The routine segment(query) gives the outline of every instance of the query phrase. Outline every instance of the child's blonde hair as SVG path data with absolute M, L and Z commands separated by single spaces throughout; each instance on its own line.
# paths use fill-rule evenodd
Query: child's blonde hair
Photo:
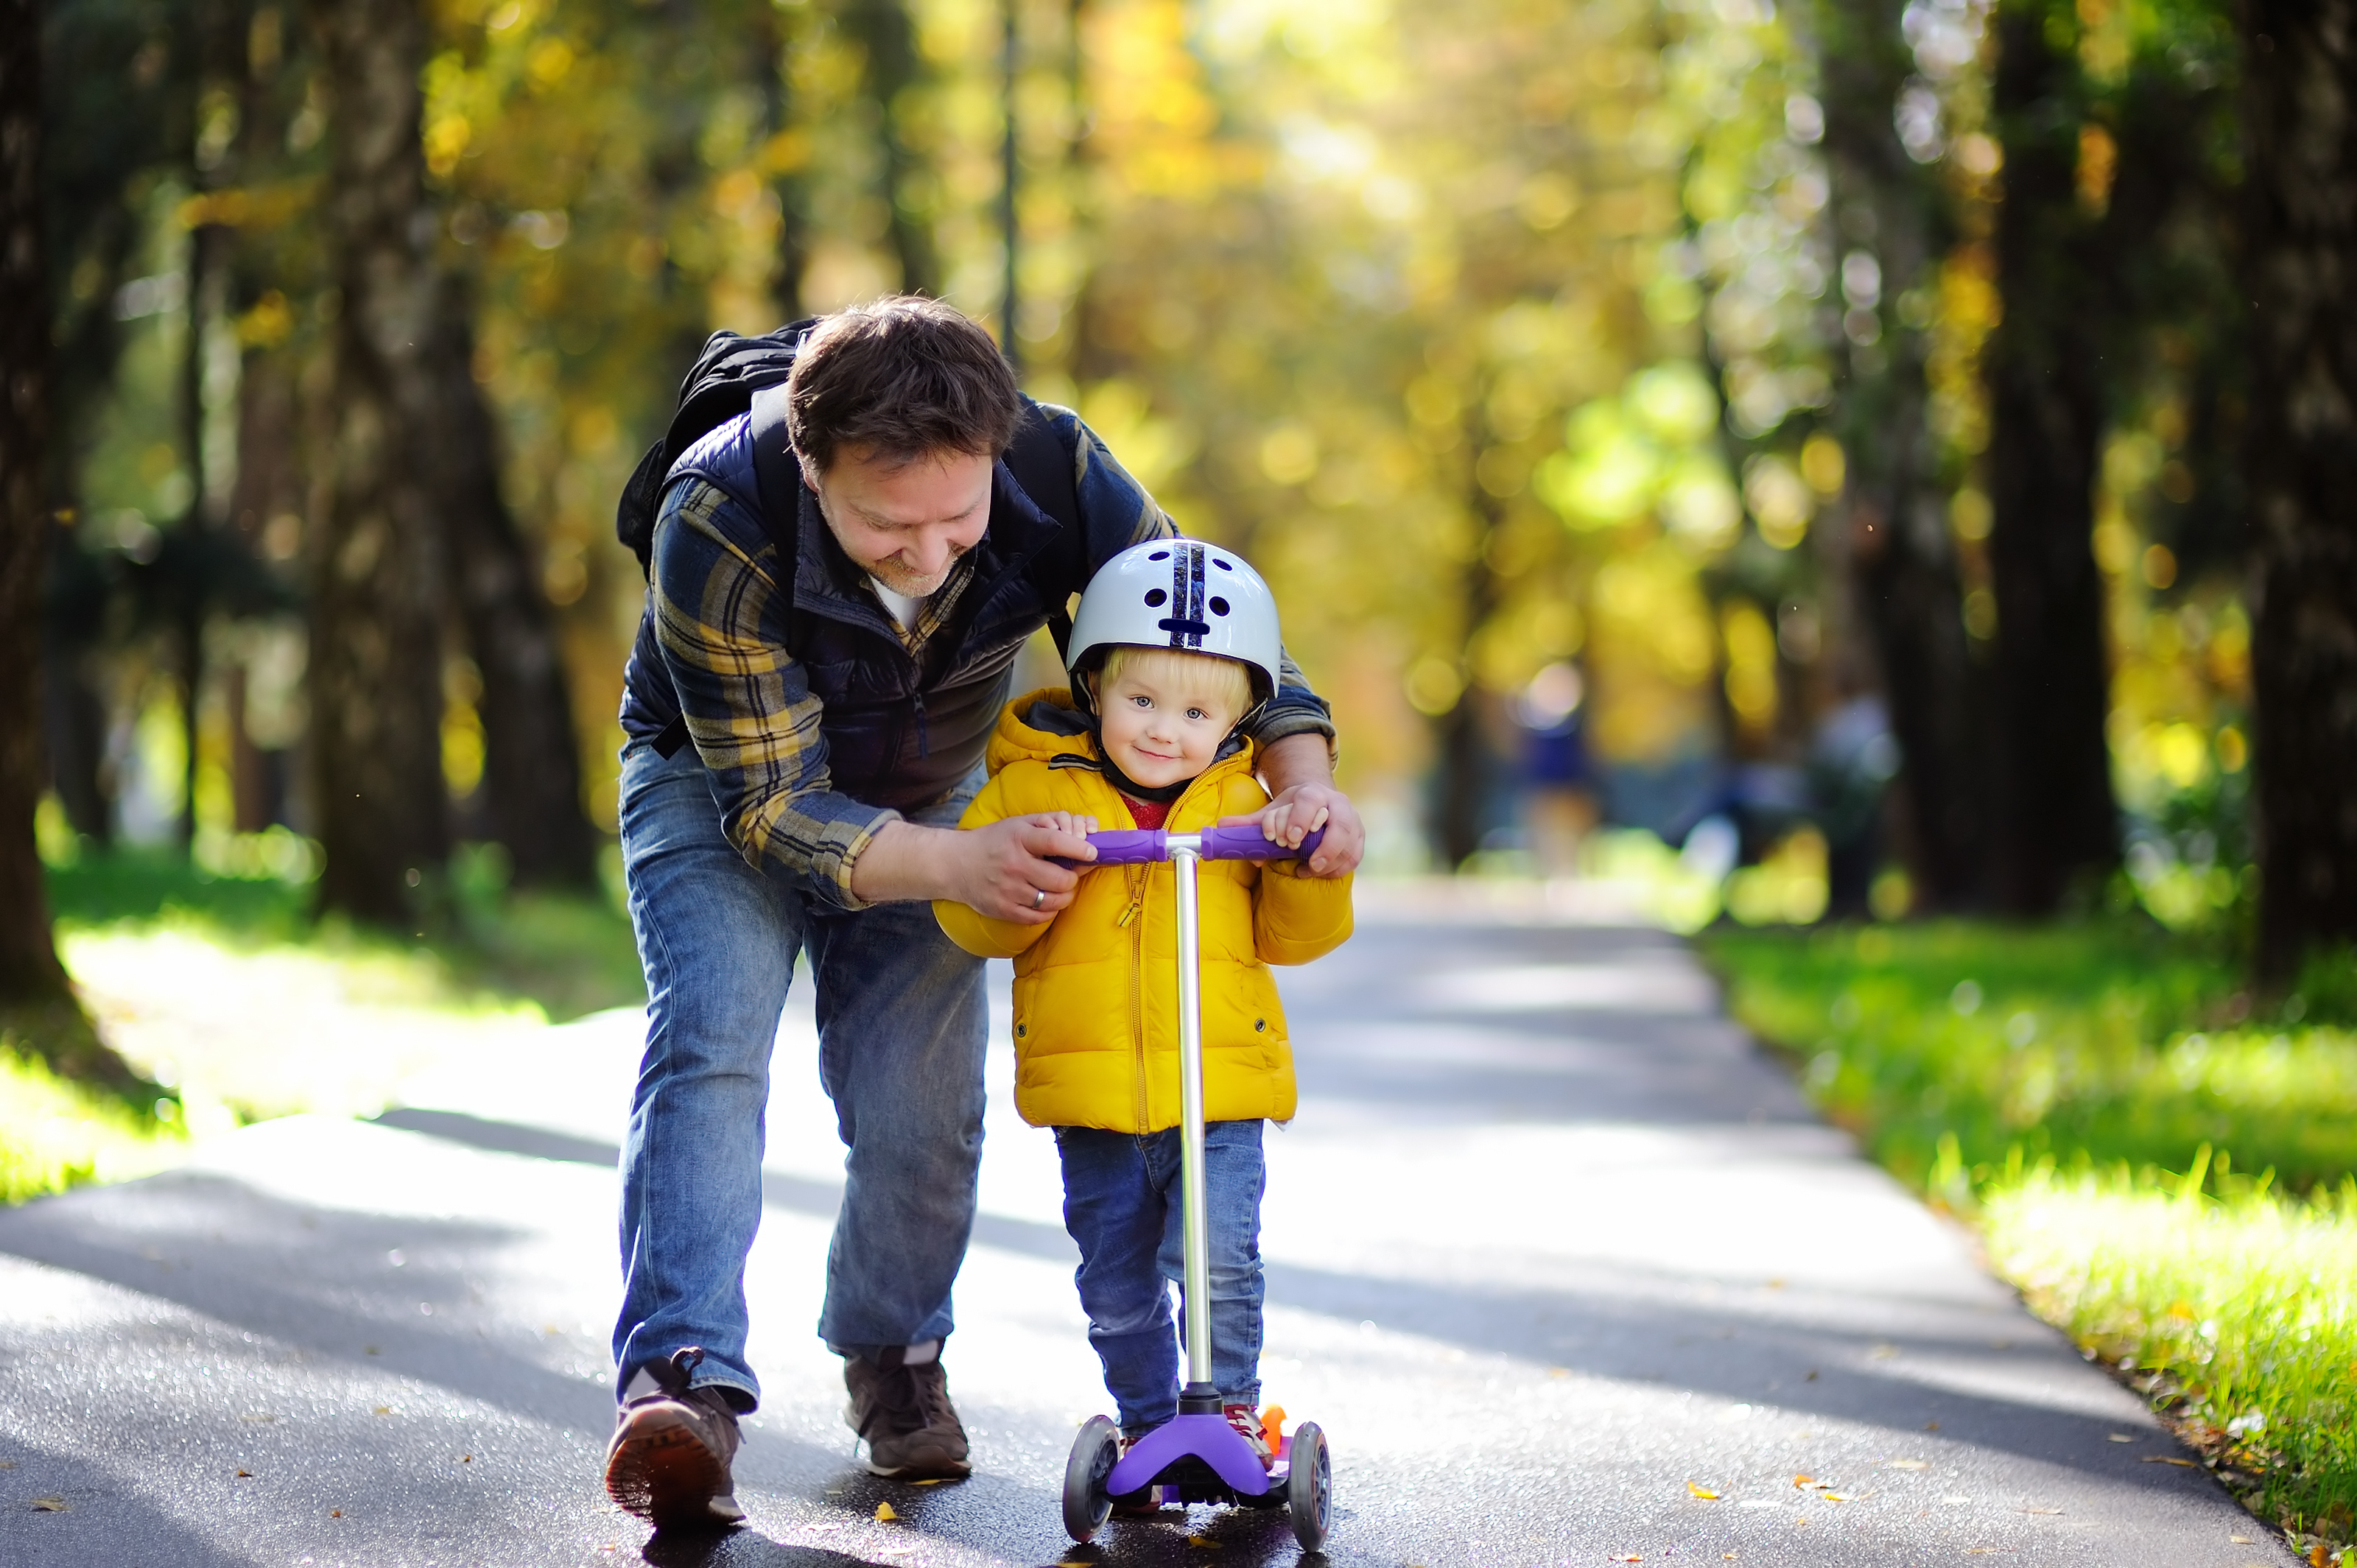
M 1092 687 L 1099 695 L 1126 671 L 1174 687 L 1182 700 L 1229 714 L 1232 725 L 1253 707 L 1253 682 L 1246 666 L 1232 659 L 1178 650 L 1117 644 L 1108 650 Z

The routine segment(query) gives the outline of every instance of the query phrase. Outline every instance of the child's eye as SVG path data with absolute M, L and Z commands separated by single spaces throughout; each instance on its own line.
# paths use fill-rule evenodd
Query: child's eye
M 1205 711 L 1199 708 L 1189 708 L 1187 714 L 1188 719 L 1198 721 L 1207 720 L 1208 716 Z
M 1144 695 L 1135 695 L 1131 699 L 1134 705 L 1139 708 L 1148 708 L 1152 705 L 1149 698 Z

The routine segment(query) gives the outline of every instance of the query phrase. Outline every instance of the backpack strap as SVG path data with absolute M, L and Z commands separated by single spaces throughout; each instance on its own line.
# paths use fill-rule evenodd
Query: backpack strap
M 1067 450 L 1043 409 L 1027 399 L 1014 438 L 1002 458 L 1017 485 L 1039 509 L 1059 526 L 1055 539 L 1039 552 L 1028 571 L 1047 603 L 1049 629 L 1060 655 L 1067 653 L 1073 624 L 1067 607 L 1071 584 L 1082 579 L 1086 564 L 1084 537 L 1080 515 L 1073 454 Z
M 778 554 L 780 580 L 778 585 L 790 630 L 793 626 L 792 609 L 799 559 L 799 494 L 802 484 L 799 461 L 791 449 L 787 428 L 788 385 L 781 381 L 751 394 L 749 429 L 761 521 Z

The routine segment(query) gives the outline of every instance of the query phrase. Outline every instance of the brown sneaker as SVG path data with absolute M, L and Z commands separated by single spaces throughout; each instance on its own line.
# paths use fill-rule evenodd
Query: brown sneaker
M 725 1391 L 717 1387 L 690 1388 L 687 1380 L 705 1356 L 700 1348 L 689 1348 L 664 1361 L 641 1366 L 628 1386 L 607 1456 L 605 1489 L 618 1506 L 662 1530 L 724 1529 L 744 1520 L 744 1511 L 733 1497 L 732 1460 L 741 1440 L 737 1417 Z
M 874 1363 L 856 1354 L 845 1358 L 845 1379 L 850 1400 L 845 1420 L 868 1445 L 866 1466 L 875 1475 L 894 1479 L 942 1479 L 963 1477 L 970 1473 L 967 1439 L 949 1397 L 936 1347 L 922 1363 L 907 1365 L 905 1347 L 888 1347 Z

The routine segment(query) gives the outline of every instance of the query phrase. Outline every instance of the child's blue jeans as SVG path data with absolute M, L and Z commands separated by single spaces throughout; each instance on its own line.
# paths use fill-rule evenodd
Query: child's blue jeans
M 1075 1279 L 1124 1433 L 1135 1436 L 1175 1417 L 1179 1380 L 1179 1339 L 1174 1335 L 1171 1286 L 1183 1287 L 1184 1258 L 1180 1134 L 1176 1128 L 1145 1135 L 1060 1126 L 1056 1133 L 1064 1181 L 1066 1224 L 1082 1256 Z M 1258 1247 L 1259 1207 L 1265 1186 L 1261 1120 L 1210 1122 L 1205 1129 L 1212 1375 L 1224 1402 L 1258 1404 L 1264 1277 Z

